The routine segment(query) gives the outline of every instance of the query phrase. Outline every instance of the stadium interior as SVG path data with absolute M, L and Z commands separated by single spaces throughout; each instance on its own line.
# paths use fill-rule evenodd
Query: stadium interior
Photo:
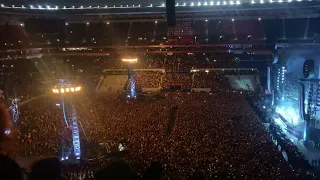
M 28 0 L 0 0 L 0 132 L 0 161 L 6 165 L 0 171 L 0 179 L 29 179 L 33 180 L 54 179 L 86 180 L 91 179 L 308 179 L 319 179 L 320 175 L 320 0 L 280 0 L 174 1 L 136 0 L 75 1 L 49 0 L 43 2 Z

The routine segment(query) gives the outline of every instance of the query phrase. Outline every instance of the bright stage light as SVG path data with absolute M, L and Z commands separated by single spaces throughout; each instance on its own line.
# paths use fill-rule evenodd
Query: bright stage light
M 75 90 L 72 86 L 71 91 L 72 92 L 76 91 Z
M 62 87 L 60 90 L 61 93 L 64 93 L 65 91 Z
M 59 90 L 57 89 L 52 89 L 52 92 L 55 93 L 59 93 Z
M 66 92 L 69 92 L 71 90 L 68 88 L 66 88 Z
M 122 59 L 123 62 L 133 63 L 137 63 L 137 58 L 131 58 L 133 59 L 129 58 L 128 59 L 126 58 Z
M 201 6 L 201 2 L 198 2 L 198 6 Z
M 5 130 L 4 134 L 5 133 L 7 135 L 8 135 L 12 132 L 9 130 Z
M 290 124 L 297 125 L 299 124 L 299 113 L 297 109 L 296 111 L 293 107 L 281 106 L 283 107 L 278 107 L 276 108 L 276 112 L 282 115 Z
M 79 87 L 77 87 L 76 86 L 75 91 L 80 91 L 81 89 L 80 85 Z
M 213 6 L 214 4 L 214 2 L 212 1 L 210 1 L 210 6 Z

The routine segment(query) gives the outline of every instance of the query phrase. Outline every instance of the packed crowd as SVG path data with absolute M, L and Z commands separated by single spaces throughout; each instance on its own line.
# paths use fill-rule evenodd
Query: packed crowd
M 91 92 L 84 92 L 70 99 L 76 107 L 79 123 L 83 159 L 91 161 L 86 168 L 65 168 L 64 176 L 68 179 L 92 179 L 94 173 L 108 164 L 114 157 L 113 152 L 118 151 L 116 147 L 121 143 L 125 144 L 125 153 L 115 154 L 119 158 L 133 167 L 139 173 L 145 172 L 153 162 L 158 162 L 163 166 L 166 179 L 183 179 L 194 176 L 208 178 L 213 178 L 222 175 L 226 175 L 230 178 L 247 179 L 295 179 L 299 177 L 283 158 L 259 120 L 259 118 L 246 101 L 243 94 L 229 90 L 227 81 L 222 74 L 211 71 L 190 73 L 190 69 L 216 65 L 216 60 L 210 59 L 200 60 L 194 64 L 194 56 L 189 56 L 184 60 L 171 61 L 160 55 L 148 58 L 134 65 L 138 68 L 163 68 L 169 71 L 167 75 L 161 77 L 161 73 L 147 72 L 136 72 L 135 76 L 138 87 L 157 87 L 162 78 L 164 84 L 183 84 L 184 88 L 191 87 L 193 81 L 195 87 L 208 87 L 212 89 L 213 93 L 159 93 L 156 98 L 150 97 L 150 101 L 132 100 L 113 98 Z M 19 147 L 17 151 L 18 156 L 34 157 L 61 156 L 64 147 L 72 146 L 71 132 L 64 121 L 59 97 L 47 95 L 26 103 L 20 107 L 20 117 L 17 127 Z M 108 60 L 102 59 L 95 59 L 92 67 L 88 65 L 84 58 L 76 63 L 83 72 L 84 76 L 93 75 L 95 71 L 105 68 L 115 69 L 128 67 L 115 57 Z M 177 111 L 173 117 L 171 107 L 176 107 Z M 96 84 L 97 78 L 93 76 L 92 84 Z M 181 73 L 170 73 L 170 71 L 186 71 Z M 86 84 L 91 86 L 89 77 Z M 70 59 L 69 64 L 74 64 Z
M 77 108 L 79 120 L 81 121 L 85 134 L 81 130 L 83 156 L 102 155 L 101 152 L 87 150 L 92 145 L 111 141 L 116 142 L 125 141 L 128 152 L 120 158 L 136 168 L 138 172 L 142 172 L 148 168 L 152 162 L 158 162 L 162 164 L 165 170 L 165 177 L 179 179 L 196 175 L 206 177 L 213 177 L 219 174 L 228 174 L 233 177 L 256 179 L 293 179 L 297 177 L 272 142 L 264 128 L 259 121 L 257 116 L 246 102 L 242 94 L 238 93 L 221 91 L 212 94 L 208 93 L 173 93 L 171 99 L 170 94 L 162 94 L 163 99 L 151 102 L 139 101 L 128 101 L 110 98 L 97 95 L 81 95 L 73 101 Z M 21 142 L 21 155 L 30 156 L 30 155 L 45 156 L 59 155 L 59 149 L 61 145 L 61 139 L 71 135 L 65 132 L 65 124 L 62 113 L 55 105 L 55 97 L 35 100 L 22 108 L 19 129 L 19 142 Z M 169 122 L 170 102 L 178 107 L 177 113 L 172 132 L 166 134 Z M 71 173 L 71 177 L 80 175 Z
M 136 85 L 138 89 L 145 88 L 156 88 L 160 87 L 161 77 L 163 73 L 159 72 L 140 72 L 136 71 L 134 74 L 135 82 L 136 80 Z
M 164 77 L 163 86 L 163 87 L 167 88 L 171 86 L 169 85 L 174 85 L 181 84 L 181 87 L 184 89 L 190 89 L 192 86 L 192 74 L 188 72 L 183 72 L 179 73 L 180 72 L 173 74 L 168 74 Z

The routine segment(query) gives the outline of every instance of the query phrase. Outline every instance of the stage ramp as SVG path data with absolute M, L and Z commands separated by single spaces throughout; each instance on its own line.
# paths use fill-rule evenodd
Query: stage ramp
M 99 83 L 96 89 L 96 92 L 101 92 L 106 93 L 112 95 L 118 94 L 122 93 L 126 85 L 126 83 L 128 80 L 128 75 L 108 75 L 101 79 L 101 83 Z
M 260 76 L 258 75 L 226 75 L 225 77 L 229 78 L 228 79 L 229 84 L 232 89 L 236 90 L 253 91 L 258 91 L 261 89 L 260 80 Z

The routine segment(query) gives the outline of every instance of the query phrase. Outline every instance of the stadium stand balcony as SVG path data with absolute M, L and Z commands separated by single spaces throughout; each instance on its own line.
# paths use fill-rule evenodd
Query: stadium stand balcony
M 131 22 L 130 28 L 128 34 L 129 41 L 131 45 L 137 45 L 150 44 L 154 37 L 155 23 L 151 22 Z
M 209 20 L 208 24 L 208 28 L 209 44 L 220 42 L 219 43 L 227 42 L 226 41 L 231 39 L 235 39 L 234 25 L 232 22 L 232 20 Z
M 307 38 L 314 38 L 318 36 L 319 39 L 320 32 L 320 28 L 318 24 L 320 23 L 320 18 L 308 18 L 307 23 L 308 27 L 309 25 L 307 33 Z
M 258 20 L 236 20 L 234 21 L 235 25 L 234 24 L 236 34 L 236 38 L 240 40 L 247 40 L 256 39 L 260 40 L 264 38 L 264 34 L 263 27 L 261 22 L 261 18 L 260 20 L 256 19 Z
M 162 21 L 160 21 L 156 23 L 155 30 L 155 41 L 160 43 L 166 41 L 167 35 L 167 29 L 168 31 L 167 23 Z
M 16 24 L 4 24 L 0 26 L 1 38 L 7 49 L 42 47 L 50 47 L 87 46 L 107 46 L 128 45 L 132 46 L 139 45 L 148 45 L 173 44 L 177 45 L 208 44 L 247 43 L 264 42 L 268 43 L 285 42 L 313 42 L 320 33 L 320 28 L 316 25 L 320 22 L 320 18 L 270 19 L 254 18 L 256 19 L 225 19 L 221 20 L 209 19 L 202 19 L 180 22 L 176 28 L 168 28 L 165 21 L 161 20 L 157 21 L 137 20 L 134 21 L 96 22 L 83 21 L 79 22 L 64 22 L 49 19 L 48 21 L 52 23 L 42 21 L 30 20 Z M 189 23 L 193 25 L 188 29 Z

